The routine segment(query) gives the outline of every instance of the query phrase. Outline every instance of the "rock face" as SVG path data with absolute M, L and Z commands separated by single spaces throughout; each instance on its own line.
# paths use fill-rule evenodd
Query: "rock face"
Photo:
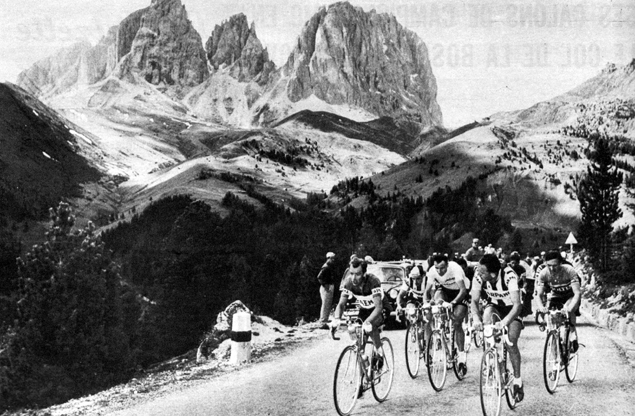
M 399 118 L 405 115 L 411 116 L 423 126 L 438 125 L 442 123 L 442 115 L 436 100 L 437 87 L 428 57 L 426 45 L 415 33 L 402 27 L 393 16 L 377 13 L 373 10 L 368 13 L 344 1 L 322 9 L 305 24 L 296 46 L 283 69 L 283 77 L 288 78 L 286 93 L 290 100 L 295 102 L 313 95 L 331 104 L 349 104 L 358 106 L 380 116 Z
M 87 42 L 81 42 L 60 51 L 54 55 L 38 62 L 28 69 L 20 73 L 16 83 L 34 95 L 45 97 L 59 93 L 75 85 L 88 85 L 104 79 L 113 71 L 117 62 L 116 51 L 116 42 L 117 34 L 116 27 L 112 27 L 102 40 L 94 48 Z
M 241 13 L 231 17 L 220 25 L 216 26 L 206 44 L 207 56 L 210 63 L 216 71 L 223 66 L 230 67 L 230 75 L 242 82 L 258 79 L 265 79 L 275 66 L 269 59 L 268 53 L 257 37 L 254 24 L 249 28 L 246 16 Z
M 168 87 L 170 92 L 178 96 L 182 94 L 184 89 L 200 84 L 209 75 L 201 39 L 189 20 L 185 9 L 179 0 L 153 0 L 150 7 L 142 14 L 139 28 L 130 47 L 130 52 L 121 60 L 118 77 L 125 78 L 130 75 L 137 75 L 154 85 Z M 135 21 L 131 21 L 130 24 L 134 30 Z M 125 38 L 120 44 L 127 46 Z

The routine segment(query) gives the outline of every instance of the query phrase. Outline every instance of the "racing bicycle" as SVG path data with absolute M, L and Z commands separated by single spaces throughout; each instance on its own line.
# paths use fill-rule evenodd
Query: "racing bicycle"
M 410 377 L 415 379 L 418 375 L 422 359 L 427 365 L 426 354 L 426 344 L 424 331 L 427 320 L 426 316 L 431 307 L 430 303 L 420 304 L 409 303 L 405 309 L 405 314 L 408 324 L 405 337 L 405 350 L 406 366 Z
M 465 377 L 465 373 L 459 370 L 458 361 L 458 349 L 455 344 L 453 322 L 450 311 L 452 309 L 444 304 L 439 304 L 431 306 L 432 318 L 432 332 L 427 347 L 426 356 L 429 380 L 434 390 L 439 391 L 443 389 L 447 376 L 447 370 L 452 367 L 457 378 L 461 380 Z
M 498 329 L 494 324 L 488 324 L 483 327 L 485 350 L 482 357 L 480 369 L 480 398 L 482 411 L 484 416 L 499 416 L 501 411 L 502 396 L 505 395 L 509 409 L 514 409 L 517 403 L 516 398 L 513 393 L 513 386 L 514 374 L 511 362 L 508 356 L 508 346 L 512 345 L 508 337 L 507 328 Z
M 337 362 L 333 382 L 333 396 L 336 409 L 339 415 L 343 416 L 350 415 L 354 408 L 357 401 L 365 391 L 371 389 L 374 397 L 379 403 L 386 400 L 392 386 L 394 375 L 394 357 L 392 345 L 389 339 L 385 337 L 381 337 L 381 348 L 378 355 L 375 354 L 372 342 L 369 338 L 370 329 L 363 329 L 362 320 L 358 318 L 356 311 L 345 311 L 340 327 L 346 327 L 351 343 L 343 349 Z M 335 340 L 340 340 L 335 335 L 337 328 L 331 328 L 331 337 Z M 370 361 L 368 357 L 372 357 Z
M 536 313 L 536 321 L 541 331 L 547 330 L 543 358 L 543 376 L 546 388 L 549 393 L 553 394 L 558 386 L 561 371 L 564 371 L 567 379 L 571 384 L 575 379 L 578 367 L 578 343 L 577 332 L 575 326 L 571 324 L 567 313 L 563 310 L 550 310 L 546 313 Z

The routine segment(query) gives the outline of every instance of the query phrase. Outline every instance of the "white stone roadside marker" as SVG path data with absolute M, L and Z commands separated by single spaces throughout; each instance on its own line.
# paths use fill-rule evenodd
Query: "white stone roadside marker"
M 233 315 L 231 338 L 231 354 L 229 362 L 230 364 L 237 365 L 250 361 L 251 349 L 251 315 L 247 312 L 238 312 Z

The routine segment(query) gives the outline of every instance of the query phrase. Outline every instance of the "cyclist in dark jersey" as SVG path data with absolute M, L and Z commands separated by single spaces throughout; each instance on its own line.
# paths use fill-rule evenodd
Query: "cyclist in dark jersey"
M 563 264 L 562 258 L 560 253 L 556 251 L 549 251 L 545 257 L 545 267 L 537 273 L 536 281 L 537 293 L 537 308 L 539 312 L 545 312 L 549 309 L 565 309 L 569 316 L 570 321 L 574 326 L 576 322 L 576 316 L 580 315 L 579 308 L 581 301 L 580 278 L 574 267 L 568 264 Z M 548 302 L 548 308 L 544 306 L 543 297 L 546 289 L 551 289 L 551 295 Z
M 381 346 L 379 328 L 384 322 L 385 318 L 384 313 L 391 310 L 391 307 L 388 298 L 384 295 L 379 278 L 372 274 L 366 272 L 367 268 L 367 262 L 358 258 L 353 258 L 349 264 L 349 271 L 347 276 L 341 287 L 341 294 L 339 302 L 334 313 L 334 318 L 330 325 L 333 327 L 339 327 L 342 314 L 348 305 L 357 302 L 359 309 L 359 317 L 363 322 L 366 331 L 370 333 L 376 352 Z
M 522 323 L 519 317 L 522 307 L 519 285 L 519 277 L 511 267 L 502 268 L 498 257 L 494 254 L 486 254 L 481 259 L 472 285 L 471 296 L 471 307 L 475 330 L 482 330 L 483 322 L 487 324 L 494 324 L 499 327 L 507 326 L 509 330 L 508 336 L 513 345 L 509 347 L 510 358 L 514 371 L 514 383 L 513 392 L 518 402 L 524 399 L 524 390 L 521 377 L 521 356 L 518 347 L 518 341 L 522 328 Z M 481 316 L 479 305 L 480 298 L 486 299 L 487 303 Z

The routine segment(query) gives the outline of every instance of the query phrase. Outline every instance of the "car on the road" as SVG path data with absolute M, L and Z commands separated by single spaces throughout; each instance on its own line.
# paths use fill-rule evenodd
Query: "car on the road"
M 387 297 L 394 312 L 396 309 L 396 299 L 403 282 L 408 276 L 409 267 L 408 263 L 401 261 L 376 261 L 368 264 L 367 272 L 376 276 L 380 279 L 385 296 Z M 394 320 L 394 315 L 391 319 Z

